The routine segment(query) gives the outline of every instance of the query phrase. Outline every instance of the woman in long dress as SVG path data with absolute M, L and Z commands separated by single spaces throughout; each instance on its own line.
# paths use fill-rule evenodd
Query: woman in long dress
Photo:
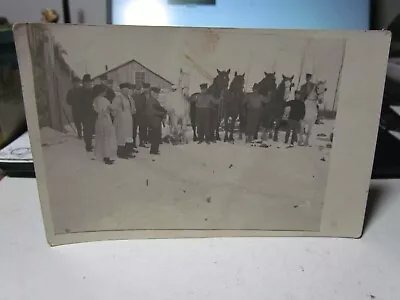
M 135 105 L 131 93 L 132 95 L 131 85 L 128 83 L 121 83 L 120 88 L 121 92 L 117 92 L 115 97 L 112 103 L 112 109 L 114 113 L 114 123 L 117 139 L 118 150 L 117 151 L 117 156 L 124 159 L 131 158 L 135 157 L 132 154 L 134 148 L 133 139 L 133 120 L 132 116 L 136 113 Z
M 106 90 L 105 86 L 101 85 L 96 85 L 93 90 L 94 96 L 93 107 L 97 114 L 97 118 L 95 126 L 95 158 L 103 162 L 109 166 L 115 162 L 111 158 L 115 157 L 117 148 L 115 130 L 111 120 L 111 104 L 109 100 L 105 98 Z

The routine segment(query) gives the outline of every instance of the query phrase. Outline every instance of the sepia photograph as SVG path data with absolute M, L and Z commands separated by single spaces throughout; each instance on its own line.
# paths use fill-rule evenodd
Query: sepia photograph
M 223 29 L 120 26 L 75 26 L 28 24 L 26 28 L 32 72 L 41 149 L 51 216 L 55 234 L 127 230 L 224 230 L 319 231 L 331 164 L 331 154 L 335 149 L 335 131 L 338 108 L 344 102 L 352 100 L 343 97 L 341 88 L 348 36 L 342 35 L 304 35 L 282 30 L 271 31 L 255 30 L 246 31 Z

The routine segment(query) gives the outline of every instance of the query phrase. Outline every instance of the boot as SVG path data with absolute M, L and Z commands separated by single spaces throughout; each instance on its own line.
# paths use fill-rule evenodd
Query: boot
M 114 164 L 114 160 L 109 159 L 111 158 L 105 157 L 104 159 L 104 163 L 108 165 L 110 165 Z
M 136 156 L 133 156 L 133 144 L 131 143 L 126 143 L 124 149 L 124 154 L 126 158 L 133 158 Z
M 118 146 L 117 151 L 117 157 L 121 159 L 127 159 L 126 155 L 125 146 Z

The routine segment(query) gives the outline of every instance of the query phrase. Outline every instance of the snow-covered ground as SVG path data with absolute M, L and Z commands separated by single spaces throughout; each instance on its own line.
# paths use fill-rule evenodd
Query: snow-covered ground
M 51 205 L 55 229 L 57 233 L 72 232 L 127 229 L 258 229 L 281 230 L 318 230 L 329 165 L 329 135 L 332 131 L 334 121 L 326 121 L 323 125 L 316 125 L 312 141 L 313 147 L 296 147 L 288 149 L 285 145 L 273 143 L 270 148 L 252 147 L 241 142 L 231 144 L 220 142 L 212 145 L 191 143 L 175 146 L 164 144 L 160 147 L 161 155 L 156 157 L 149 154 L 147 149 L 140 148 L 140 152 L 135 159 L 128 160 L 117 160 L 111 167 L 94 160 L 85 152 L 83 142 L 70 135 L 61 136 L 47 129 L 42 129 L 42 140 Z

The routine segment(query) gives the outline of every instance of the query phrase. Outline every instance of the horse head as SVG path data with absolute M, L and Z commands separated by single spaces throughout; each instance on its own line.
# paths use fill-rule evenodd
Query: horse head
M 229 84 L 229 75 L 231 70 L 229 69 L 226 71 L 220 71 L 218 68 L 217 71 L 218 75 L 215 77 L 214 82 L 217 86 L 218 88 L 223 89 L 227 89 Z
M 322 81 L 321 80 L 317 82 L 315 86 L 315 91 L 317 99 L 320 104 L 322 104 L 324 98 L 324 94 L 327 90 L 326 85 L 327 81 L 326 80 Z
M 282 74 L 282 81 L 285 87 L 285 89 L 287 89 L 291 90 L 294 86 L 293 79 L 294 79 L 294 75 L 293 75 L 290 77 L 286 76 Z
M 259 83 L 258 81 L 259 93 L 262 95 L 267 97 L 270 92 L 274 92 L 276 89 L 276 72 L 271 73 L 265 72 L 264 73 L 264 77 Z
M 277 89 L 277 93 L 276 98 L 278 100 L 284 100 L 286 101 L 289 97 L 291 89 L 294 87 L 293 78 L 294 80 L 294 75 L 293 75 L 290 77 L 282 74 L 282 80 L 279 85 Z
M 239 75 L 236 71 L 234 74 L 234 77 L 230 85 L 229 90 L 234 92 L 243 91 L 245 80 L 245 73 L 244 73 L 241 75 Z
M 221 71 L 217 68 L 217 75 L 214 79 L 212 84 L 208 89 L 211 94 L 218 98 L 222 95 L 220 94 L 227 89 L 229 85 L 229 80 L 230 68 L 226 71 Z
M 186 73 L 181 67 L 178 79 L 177 87 L 182 93 L 185 97 L 189 97 L 189 91 L 190 79 L 190 75 L 187 71 Z
M 325 80 L 323 81 L 319 81 L 317 82 L 315 87 L 317 94 L 322 94 L 326 92 L 327 90 L 326 85 L 327 81 Z

